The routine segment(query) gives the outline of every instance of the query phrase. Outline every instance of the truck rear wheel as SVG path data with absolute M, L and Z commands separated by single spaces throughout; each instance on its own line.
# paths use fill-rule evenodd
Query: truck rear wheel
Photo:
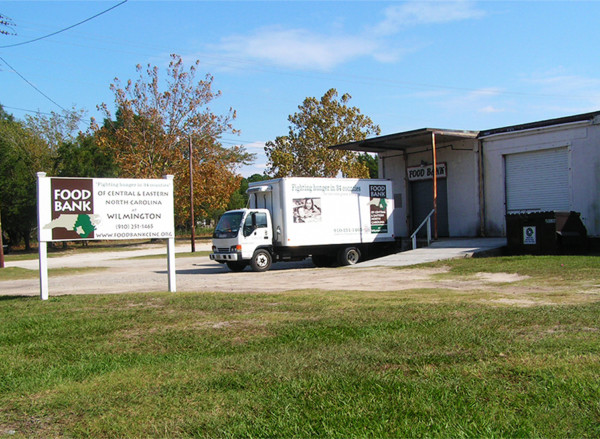
M 255 252 L 251 260 L 251 267 L 253 271 L 258 272 L 268 271 L 272 263 L 272 259 L 271 255 L 267 250 L 263 249 L 259 249 L 255 251 Z
M 360 250 L 356 247 L 344 247 L 338 254 L 338 261 L 339 265 L 344 266 L 353 265 L 359 262 L 361 255 Z
M 226 262 L 226 264 L 231 271 L 235 272 L 239 272 L 243 271 L 247 264 L 246 262 L 237 262 L 239 261 L 233 262 Z

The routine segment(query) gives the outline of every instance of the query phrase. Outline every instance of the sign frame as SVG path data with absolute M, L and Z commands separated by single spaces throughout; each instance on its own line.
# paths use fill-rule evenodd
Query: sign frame
M 45 172 L 37 172 L 38 229 L 40 286 L 40 299 L 48 300 L 47 242 L 87 240 L 158 239 L 166 239 L 169 287 L 170 292 L 176 292 L 175 266 L 174 197 L 173 176 L 169 175 L 161 179 L 132 179 L 60 177 L 47 177 Z

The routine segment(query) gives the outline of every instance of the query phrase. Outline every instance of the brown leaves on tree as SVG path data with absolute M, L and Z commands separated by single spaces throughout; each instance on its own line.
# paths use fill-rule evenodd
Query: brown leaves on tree
M 116 116 L 114 120 L 105 103 L 99 107 L 107 117 L 102 128 L 96 127 L 100 144 L 113 152 L 122 177 L 139 178 L 160 178 L 168 174 L 174 175 L 175 191 L 175 213 L 177 225 L 189 224 L 190 201 L 189 196 L 189 155 L 191 141 L 194 184 L 194 209 L 197 217 L 203 217 L 212 210 L 223 208 L 239 184 L 240 177 L 235 173 L 239 165 L 251 162 L 253 157 L 240 146 L 225 149 L 218 140 L 225 133 L 237 133 L 232 124 L 236 115 L 233 109 L 223 115 L 214 115 L 207 106 L 221 94 L 212 90 L 213 76 L 207 75 L 197 82 L 195 78 L 199 61 L 186 70 L 180 56 L 172 54 L 165 81 L 160 80 L 158 67 L 149 65 L 145 69 L 138 64 L 139 77 L 135 82 L 128 80 L 124 85 L 117 77 L 111 87 L 115 95 Z

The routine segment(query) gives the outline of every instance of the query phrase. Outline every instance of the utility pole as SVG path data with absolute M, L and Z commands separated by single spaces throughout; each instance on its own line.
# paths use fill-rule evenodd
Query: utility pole
M 195 252 L 195 226 L 194 203 L 194 198 L 193 175 L 193 155 L 192 136 L 193 135 L 189 134 L 189 162 L 190 184 L 190 202 L 191 224 L 191 252 Z
M 5 267 L 4 254 L 3 244 L 2 233 L 1 218 L 1 214 L 0 217 L 0 268 L 4 268 Z

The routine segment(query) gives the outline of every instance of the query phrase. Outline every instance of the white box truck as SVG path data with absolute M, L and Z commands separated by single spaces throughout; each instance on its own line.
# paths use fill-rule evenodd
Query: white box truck
M 220 219 L 213 234 L 211 260 L 226 264 L 233 271 L 241 271 L 249 264 L 254 271 L 267 271 L 274 261 L 301 260 L 310 256 L 316 266 L 347 265 L 355 264 L 374 247 L 395 242 L 392 216 L 394 210 L 391 181 L 378 179 L 312 178 L 291 177 L 250 183 L 247 192 L 249 196 L 248 208 L 225 212 Z

